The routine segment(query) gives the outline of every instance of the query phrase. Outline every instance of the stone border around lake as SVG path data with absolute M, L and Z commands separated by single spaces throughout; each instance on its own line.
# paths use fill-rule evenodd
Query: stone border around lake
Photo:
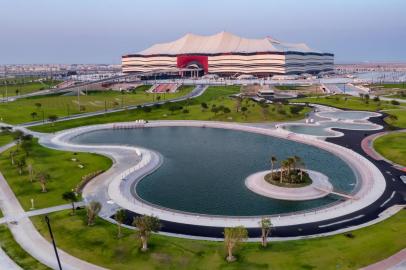
M 328 195 L 333 190 L 333 186 L 328 180 L 327 176 L 319 172 L 311 170 L 306 170 L 312 180 L 312 184 L 302 187 L 283 187 L 277 186 L 267 182 L 264 177 L 272 171 L 268 170 L 267 171 L 263 171 L 252 174 L 246 178 L 245 183 L 246 187 L 253 192 L 263 196 L 271 198 L 280 200 L 297 201 L 301 201 L 312 200 L 324 197 Z M 275 170 L 276 172 L 280 170 Z

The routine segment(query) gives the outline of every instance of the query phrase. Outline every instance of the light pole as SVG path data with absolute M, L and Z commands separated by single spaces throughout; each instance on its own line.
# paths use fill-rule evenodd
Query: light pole
M 58 253 L 52 231 L 49 218 L 48 216 L 45 216 L 45 220 L 47 224 L 49 231 L 53 246 L 56 258 L 58 263 L 59 269 L 60 270 L 62 270 L 62 268 Z

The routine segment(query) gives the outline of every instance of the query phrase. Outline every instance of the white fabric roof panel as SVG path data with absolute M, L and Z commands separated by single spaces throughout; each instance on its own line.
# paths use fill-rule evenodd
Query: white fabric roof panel
M 268 37 L 263 39 L 251 39 L 243 38 L 227 32 L 221 32 L 217 34 L 209 36 L 204 36 L 192 34 L 188 34 L 179 39 L 172 42 L 157 44 L 138 53 L 142 55 L 149 55 L 166 54 L 170 55 L 187 54 L 207 54 L 230 53 L 244 53 L 267 52 L 281 52 L 292 51 L 306 53 L 310 52 L 321 53 L 321 52 L 310 48 L 304 43 L 295 44 L 289 43 L 283 43 Z

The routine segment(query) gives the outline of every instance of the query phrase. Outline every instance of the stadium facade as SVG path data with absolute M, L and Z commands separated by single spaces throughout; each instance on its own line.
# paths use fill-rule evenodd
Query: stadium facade
M 190 68 L 198 68 L 206 73 L 223 75 L 246 74 L 250 74 L 258 76 L 268 76 L 278 74 L 292 74 L 329 72 L 334 70 L 334 54 L 321 52 L 310 48 L 305 43 L 294 44 L 281 42 L 269 37 L 261 39 L 251 39 L 243 38 L 226 32 L 222 32 L 211 36 L 203 36 L 192 34 L 188 34 L 179 39 L 172 42 L 153 45 L 153 46 L 136 54 L 130 54 L 122 56 L 122 69 L 124 73 L 156 71 L 163 70 Z

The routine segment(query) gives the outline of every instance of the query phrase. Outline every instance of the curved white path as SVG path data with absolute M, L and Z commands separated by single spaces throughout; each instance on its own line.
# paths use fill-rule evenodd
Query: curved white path
M 33 257 L 43 264 L 53 269 L 58 269 L 57 261 L 56 261 L 52 244 L 45 239 L 35 228 L 28 216 L 26 216 L 24 210 L 1 173 L 0 174 L 0 207 L 5 218 L 9 218 L 17 216 L 21 217 L 16 224 L 8 223 L 8 226 L 16 242 L 27 252 Z M 93 270 L 102 270 L 106 268 L 97 266 L 72 256 L 60 249 L 58 250 L 61 261 L 64 270 L 76 270 L 80 269 Z M 2 147 L 0 151 L 4 151 L 9 148 Z M 6 270 L 10 268 L 2 268 Z M 7 146 L 11 147 L 12 145 Z
M 155 170 L 159 163 L 151 152 L 145 149 L 123 146 L 93 145 L 79 145 L 71 143 L 70 139 L 80 134 L 96 130 L 113 128 L 114 124 L 104 124 L 73 129 L 42 137 L 40 142 L 49 147 L 67 150 L 93 152 L 108 155 L 116 161 L 112 169 L 106 174 L 102 174 L 90 185 L 85 188 L 84 193 L 85 199 L 94 197 L 103 199 L 104 205 L 114 208 L 121 207 L 137 213 L 157 216 L 163 220 L 195 225 L 214 226 L 235 226 L 242 225 L 246 227 L 257 227 L 261 217 L 234 217 L 210 216 L 179 212 L 173 210 L 160 208 L 143 202 L 129 196 L 124 190 L 129 190 L 132 182 L 139 179 L 132 179 L 131 175 L 141 169 L 146 169 L 145 174 L 150 170 Z M 382 174 L 372 163 L 352 150 L 308 136 L 282 132 L 275 130 L 230 123 L 197 121 L 154 121 L 145 125 L 149 128 L 165 126 L 208 127 L 245 131 L 287 139 L 321 148 L 338 156 L 350 165 L 356 173 L 361 185 L 355 195 L 359 200 L 348 200 L 334 206 L 305 213 L 299 213 L 281 216 L 273 219 L 273 225 L 282 226 L 321 221 L 345 215 L 366 207 L 379 198 L 385 189 L 386 183 Z M 106 216 L 114 212 L 104 212 Z

